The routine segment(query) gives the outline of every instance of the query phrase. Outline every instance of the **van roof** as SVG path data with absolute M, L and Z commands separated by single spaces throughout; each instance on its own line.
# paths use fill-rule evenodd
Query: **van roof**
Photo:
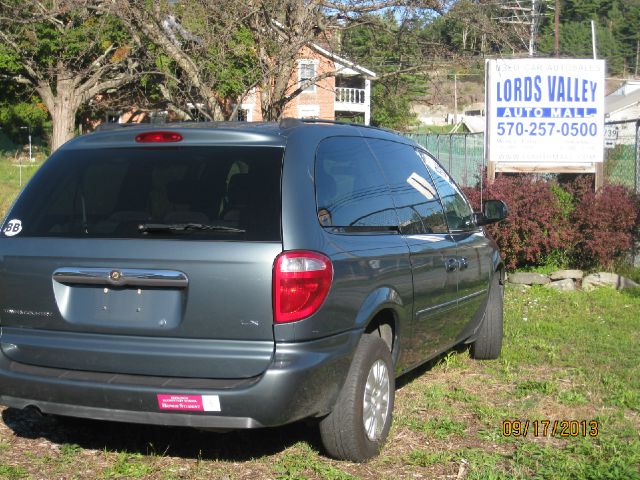
M 64 149 L 107 148 L 116 148 L 142 146 L 153 146 L 148 143 L 140 144 L 135 140 L 139 134 L 152 131 L 180 133 L 184 139 L 175 143 L 164 144 L 164 146 L 252 145 L 257 146 L 284 147 L 289 136 L 295 132 L 305 129 L 330 128 L 328 135 L 345 134 L 349 133 L 364 136 L 389 138 L 390 134 L 397 138 L 397 133 L 384 129 L 352 123 L 315 119 L 302 119 L 286 118 L 278 122 L 182 122 L 158 124 L 105 124 L 98 127 L 95 132 L 77 137 L 64 145 Z

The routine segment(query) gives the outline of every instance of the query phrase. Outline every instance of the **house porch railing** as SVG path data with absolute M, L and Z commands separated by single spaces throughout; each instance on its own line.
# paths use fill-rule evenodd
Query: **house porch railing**
M 365 89 L 352 88 L 340 87 L 336 87 L 335 91 L 336 95 L 336 102 L 344 103 L 359 104 L 365 104 Z

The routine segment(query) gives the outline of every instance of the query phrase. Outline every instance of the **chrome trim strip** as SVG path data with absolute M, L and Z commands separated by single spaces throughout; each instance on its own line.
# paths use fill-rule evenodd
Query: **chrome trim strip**
M 446 308 L 449 307 L 455 307 L 458 301 L 459 300 L 455 299 L 444 303 L 422 309 L 416 312 L 416 315 L 421 315 L 438 310 L 440 310 L 447 311 L 444 309 L 453 309 L 451 308 Z
M 437 305 L 425 308 L 420 310 L 416 312 L 416 315 L 421 315 L 437 310 L 444 309 L 447 307 L 451 307 L 475 297 L 486 293 L 489 289 L 484 289 L 465 296 L 458 299 L 453 300 Z
M 52 279 L 60 283 L 69 284 L 99 285 L 122 286 L 163 287 L 186 288 L 188 285 L 188 278 L 183 272 L 167 270 L 132 269 L 95 268 L 87 267 L 63 267 L 55 270 Z
M 485 289 L 480 290 L 471 294 L 465 296 L 458 299 L 458 303 L 465 302 L 463 301 L 469 300 L 475 297 L 483 294 L 489 291 L 486 287 Z

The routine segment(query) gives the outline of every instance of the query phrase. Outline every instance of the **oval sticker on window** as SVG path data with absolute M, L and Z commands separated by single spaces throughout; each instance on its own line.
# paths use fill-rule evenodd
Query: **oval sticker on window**
M 21 220 L 17 219 L 10 219 L 5 225 L 3 232 L 5 236 L 11 237 L 19 234 L 22 229 L 22 225 Z

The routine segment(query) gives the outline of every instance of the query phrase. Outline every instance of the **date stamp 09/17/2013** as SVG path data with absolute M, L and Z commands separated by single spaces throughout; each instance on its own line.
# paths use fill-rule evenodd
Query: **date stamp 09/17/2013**
M 561 420 L 539 419 L 534 420 L 524 419 L 510 419 L 502 421 L 502 435 L 506 437 L 524 437 L 531 435 L 534 437 L 598 437 L 600 426 L 598 420 Z

